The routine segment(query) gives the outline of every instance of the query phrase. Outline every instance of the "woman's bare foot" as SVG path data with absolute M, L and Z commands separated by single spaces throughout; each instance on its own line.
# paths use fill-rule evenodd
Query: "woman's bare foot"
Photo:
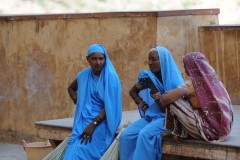
M 161 134 L 162 137 L 168 137 L 172 136 L 171 132 L 167 131 L 163 132 Z
M 160 134 L 162 135 L 160 136 L 165 137 L 171 137 L 177 142 L 179 142 L 183 139 L 181 137 L 174 135 L 170 132 L 168 131 L 166 131 Z
M 181 137 L 174 135 L 172 135 L 173 139 L 177 142 L 179 142 L 183 139 Z

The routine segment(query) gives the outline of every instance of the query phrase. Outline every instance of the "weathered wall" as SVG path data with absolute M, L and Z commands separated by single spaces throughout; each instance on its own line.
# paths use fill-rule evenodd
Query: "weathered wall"
M 211 11 L 206 12 L 202 12 L 200 15 L 199 12 L 194 12 L 190 15 L 186 16 L 186 15 L 179 14 L 179 12 L 174 13 L 168 13 L 175 16 L 167 17 L 166 18 L 166 13 L 160 13 L 158 14 L 157 23 L 157 44 L 166 46 L 171 52 L 179 67 L 183 75 L 185 76 L 185 73 L 183 67 L 182 56 L 191 51 L 200 51 L 199 41 L 198 34 L 198 28 L 199 26 L 208 25 L 217 25 L 219 22 L 215 15 L 210 15 Z M 204 16 L 203 13 L 204 13 L 206 14 Z
M 217 73 L 224 84 L 229 94 L 233 104 L 240 104 L 240 48 L 240 26 L 205 26 L 199 27 L 199 35 L 201 52 L 204 53 L 209 60 L 209 62 L 213 67 Z
M 181 64 L 181 55 L 190 49 L 194 50 L 198 49 L 197 32 L 196 27 L 205 24 L 218 24 L 218 17 L 219 9 L 207 10 L 173 11 L 159 17 L 158 15 L 165 12 L 112 13 L 61 15 L 18 16 L 4 16 L 0 17 L 0 121 L 0 141 L 5 141 L 18 143 L 22 138 L 31 141 L 37 140 L 34 122 L 43 120 L 69 117 L 72 111 L 73 104 L 68 95 L 67 90 L 68 85 L 73 81 L 78 71 L 89 65 L 85 59 L 88 46 L 93 43 L 101 43 L 105 46 L 121 80 L 123 93 L 123 109 L 128 110 L 137 108 L 127 93 L 135 82 L 139 70 L 148 68 L 147 63 L 147 51 L 157 44 L 169 47 L 178 64 Z M 178 22 L 179 28 L 173 28 L 173 22 Z M 181 15 L 179 16 L 168 14 L 176 13 Z M 202 16 L 191 16 L 198 14 Z M 211 17 L 209 20 L 204 17 Z M 187 22 L 188 27 L 184 26 Z

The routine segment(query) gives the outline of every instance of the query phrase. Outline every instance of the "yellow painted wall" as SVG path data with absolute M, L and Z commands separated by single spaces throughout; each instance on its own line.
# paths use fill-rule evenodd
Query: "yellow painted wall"
M 68 95 L 67 90 L 68 85 L 75 79 L 77 72 L 89 65 L 86 61 L 86 54 L 88 46 L 93 43 L 102 43 L 106 48 L 109 54 L 111 60 L 117 71 L 122 83 L 123 105 L 123 110 L 137 109 L 135 105 L 128 94 L 129 90 L 135 82 L 139 71 L 142 69 L 148 69 L 147 60 L 147 51 L 152 47 L 159 45 L 163 45 L 169 48 L 181 68 L 181 56 L 187 51 L 199 49 L 197 34 L 197 26 L 209 24 L 218 24 L 218 16 L 219 10 L 210 10 L 215 12 L 214 13 L 206 11 L 205 14 L 193 10 L 192 12 L 187 11 L 178 12 L 182 16 L 171 15 L 159 16 L 160 12 L 116 13 L 65 15 L 13 16 L 4 16 L 0 17 L 0 132 L 0 141 L 19 143 L 20 139 L 25 139 L 29 141 L 34 141 L 38 140 L 34 122 L 43 120 L 70 117 L 73 108 L 73 104 Z M 191 14 L 201 14 L 201 16 L 194 16 Z

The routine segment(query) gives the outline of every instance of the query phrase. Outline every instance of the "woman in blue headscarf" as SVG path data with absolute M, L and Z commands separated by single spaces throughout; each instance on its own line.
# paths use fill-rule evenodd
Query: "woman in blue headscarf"
M 130 125 L 121 133 L 120 138 L 120 160 L 160 160 L 162 157 L 162 139 L 160 133 L 165 132 L 164 126 L 165 116 L 165 109 L 160 106 L 152 99 L 151 94 L 158 92 L 163 94 L 168 91 L 176 88 L 183 83 L 183 79 L 179 70 L 168 49 L 164 47 L 158 46 L 158 47 L 150 49 L 148 54 L 149 66 L 150 70 L 144 70 L 140 71 L 138 78 L 138 82 L 132 87 L 129 93 L 130 95 L 138 106 L 142 118 L 138 120 Z
M 71 136 L 69 140 L 67 148 L 63 159 L 68 160 L 99 160 L 113 141 L 115 137 L 115 133 L 120 123 L 122 114 L 122 103 L 121 86 L 120 81 L 116 72 L 108 56 L 107 52 L 104 47 L 100 44 L 92 44 L 88 49 L 87 61 L 88 61 L 90 66 L 84 69 L 78 73 L 76 78 L 70 85 L 68 89 L 69 95 L 76 105 L 73 128 Z

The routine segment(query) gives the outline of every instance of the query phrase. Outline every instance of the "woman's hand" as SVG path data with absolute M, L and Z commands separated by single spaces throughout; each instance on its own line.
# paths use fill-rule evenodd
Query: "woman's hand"
M 94 120 L 93 118 L 93 120 L 84 130 L 80 137 L 81 141 L 82 144 L 85 140 L 85 144 L 89 143 L 87 142 L 91 143 L 93 133 L 97 125 L 101 123 L 104 119 L 105 121 L 106 115 L 106 113 L 104 107 L 102 110 Z
M 158 105 L 162 112 L 165 112 L 166 107 L 164 105 L 163 107 L 162 101 L 163 95 L 159 92 L 158 92 L 154 94 L 151 94 L 151 96 Z
M 85 144 L 87 144 L 89 142 L 90 143 L 92 139 L 92 135 L 96 127 L 96 123 L 95 125 L 93 122 L 91 123 L 87 126 L 83 132 L 80 137 L 81 141 L 80 143 L 83 143 L 85 140 Z
M 158 92 L 157 88 L 156 87 L 150 78 L 148 77 L 149 78 L 145 78 L 144 77 L 143 82 L 147 84 L 150 89 L 152 94 L 154 94 Z
M 134 99 L 135 103 L 145 112 L 149 107 L 148 104 L 140 97 L 138 97 Z
M 146 102 L 142 100 L 139 105 L 140 109 L 141 108 L 145 113 L 146 111 L 149 107 L 147 103 Z
M 161 99 L 162 97 L 161 93 L 159 92 L 158 92 L 154 94 L 151 94 L 151 96 L 155 101 Z

